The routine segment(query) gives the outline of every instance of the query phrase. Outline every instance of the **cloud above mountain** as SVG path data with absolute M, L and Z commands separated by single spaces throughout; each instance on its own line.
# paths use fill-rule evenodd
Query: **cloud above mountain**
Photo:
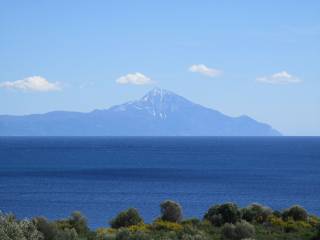
M 286 71 L 280 71 L 282 72 L 275 73 L 269 76 L 265 76 L 259 77 L 256 79 L 258 82 L 270 84 L 285 84 L 300 83 L 301 81 L 301 79 L 290 74 Z
M 38 76 L 30 76 L 32 77 L 28 77 L 21 80 L 13 81 L 8 81 L 0 83 L 0 88 L 13 89 L 25 91 L 48 92 L 51 91 L 56 91 L 61 90 L 60 84 L 57 82 L 50 82 L 46 79 L 44 77 Z
M 126 75 L 120 77 L 115 81 L 119 84 L 127 84 L 140 85 L 144 85 L 153 83 L 154 82 L 150 78 L 139 72 L 135 72 L 137 73 L 130 73 Z
M 207 67 L 206 65 L 202 64 L 195 64 L 191 66 L 190 65 L 189 70 L 190 72 L 197 73 L 210 77 L 216 77 L 222 74 L 222 71 L 217 69 Z

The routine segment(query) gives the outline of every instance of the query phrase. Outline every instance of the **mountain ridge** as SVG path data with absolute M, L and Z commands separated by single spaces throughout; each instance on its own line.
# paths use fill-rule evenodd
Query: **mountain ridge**
M 161 88 L 154 88 L 139 99 L 121 104 L 112 106 L 110 108 L 99 110 L 97 109 L 87 113 L 66 111 L 55 111 L 42 114 L 35 114 L 19 116 L 0 115 L 0 136 L 279 136 L 282 134 L 267 124 L 258 122 L 248 116 L 244 115 L 237 117 L 230 117 L 216 110 L 202 106 L 172 92 Z

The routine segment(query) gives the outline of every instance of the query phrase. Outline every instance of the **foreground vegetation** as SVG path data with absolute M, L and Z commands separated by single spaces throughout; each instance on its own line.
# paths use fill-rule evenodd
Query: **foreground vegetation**
M 288 240 L 301 240 L 305 239 L 316 240 L 320 240 L 320 219 L 315 216 L 309 215 L 306 210 L 299 206 L 293 206 L 281 212 L 271 210 L 273 209 L 257 204 L 252 204 L 245 208 L 239 208 L 235 203 L 227 203 L 210 207 L 201 220 L 196 218 L 188 219 L 183 219 L 181 206 L 175 202 L 168 200 L 161 203 L 160 208 L 160 216 L 151 223 L 145 223 L 137 210 L 132 208 L 119 213 L 116 217 L 109 222 L 110 227 L 100 228 L 94 231 L 89 229 L 86 218 L 79 212 L 75 212 L 69 217 L 65 219 L 54 221 L 50 221 L 42 217 L 37 217 L 30 219 L 18 220 L 13 215 L 9 214 L 0 213 L 0 239 L 3 240 L 147 240 L 151 239 L 158 240 L 216 240 L 237 240 L 246 239 L 269 240 L 279 239 Z

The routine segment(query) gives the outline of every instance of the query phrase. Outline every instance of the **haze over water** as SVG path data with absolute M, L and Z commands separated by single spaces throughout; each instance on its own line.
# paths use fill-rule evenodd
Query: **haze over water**
M 80 210 L 88 217 L 90 225 L 94 227 L 106 225 L 106 221 L 120 211 L 129 207 L 136 207 L 148 222 L 159 216 L 158 205 L 162 200 L 171 199 L 181 203 L 186 217 L 201 217 L 211 204 L 233 201 L 243 206 L 253 202 L 258 202 L 279 210 L 298 203 L 312 213 L 320 214 L 319 200 L 320 196 L 320 137 L 268 137 L 264 138 L 226 137 L 132 137 L 128 138 L 96 137 L 75 138 L 67 137 L 35 137 L 11 138 L 1 137 L 0 142 L 0 209 L 6 212 L 14 212 L 20 217 L 29 217 L 43 215 L 53 219 L 67 217 L 73 210 Z

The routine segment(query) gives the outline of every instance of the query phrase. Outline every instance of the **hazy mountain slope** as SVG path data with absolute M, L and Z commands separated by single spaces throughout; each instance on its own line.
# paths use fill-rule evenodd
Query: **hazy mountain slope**
M 88 113 L 68 112 L 59 111 L 42 114 L 37 114 L 22 116 L 12 116 L 4 115 L 0 116 L 0 135 L 5 136 L 277 136 L 281 134 L 268 125 L 256 121 L 246 116 L 243 116 L 235 118 L 229 117 L 217 111 L 195 104 L 184 98 L 166 90 L 155 88 L 138 100 L 115 106 L 105 110 L 96 110 Z

